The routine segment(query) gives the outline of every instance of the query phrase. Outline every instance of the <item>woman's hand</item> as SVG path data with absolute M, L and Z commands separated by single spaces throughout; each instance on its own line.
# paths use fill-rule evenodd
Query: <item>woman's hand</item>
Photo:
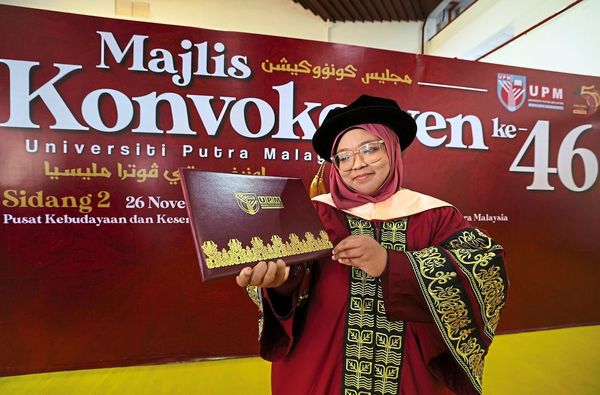
M 364 235 L 353 235 L 344 239 L 334 247 L 332 259 L 337 260 L 342 264 L 359 268 L 368 274 L 373 277 L 379 277 L 385 270 L 387 263 L 387 250 L 371 237 Z
M 249 267 L 242 269 L 236 278 L 236 282 L 240 287 L 253 286 L 257 286 L 263 288 L 273 288 L 278 287 L 284 283 L 288 279 L 290 269 L 281 258 L 275 262 L 273 261 L 261 261 L 254 266 L 253 268 Z

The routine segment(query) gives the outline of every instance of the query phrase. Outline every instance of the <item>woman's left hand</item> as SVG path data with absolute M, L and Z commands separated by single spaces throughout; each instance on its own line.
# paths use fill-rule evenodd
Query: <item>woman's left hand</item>
M 343 240 L 334 247 L 332 259 L 342 264 L 356 267 L 361 269 L 373 277 L 379 277 L 385 270 L 387 262 L 387 250 L 379 244 L 376 240 L 369 236 L 363 235 L 351 235 Z

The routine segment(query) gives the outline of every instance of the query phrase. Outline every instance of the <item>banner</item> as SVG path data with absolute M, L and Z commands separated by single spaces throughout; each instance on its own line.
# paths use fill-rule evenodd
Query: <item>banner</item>
M 348 104 L 362 93 L 393 98 L 416 119 L 419 135 L 404 155 L 406 187 L 453 203 L 472 223 L 488 232 L 506 248 L 511 289 L 499 331 L 508 332 L 600 322 L 596 303 L 600 296 L 595 280 L 600 276 L 598 153 L 600 145 L 600 78 L 456 60 L 321 42 L 90 17 L 0 5 L 0 158 L 1 228 L 0 251 L 0 375 L 257 354 L 256 309 L 231 277 L 202 284 L 177 169 L 184 167 L 244 174 L 300 177 L 307 186 L 320 163 L 309 141 L 329 110 Z

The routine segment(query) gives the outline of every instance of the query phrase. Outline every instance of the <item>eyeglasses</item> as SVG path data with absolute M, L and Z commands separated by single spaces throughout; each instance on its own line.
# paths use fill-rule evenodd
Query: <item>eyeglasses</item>
M 338 170 L 343 171 L 350 171 L 353 167 L 357 153 L 361 157 L 362 161 L 367 164 L 373 164 L 381 159 L 385 152 L 385 147 L 383 139 L 378 141 L 368 142 L 362 145 L 353 151 L 349 150 L 345 150 L 337 153 L 330 158 Z

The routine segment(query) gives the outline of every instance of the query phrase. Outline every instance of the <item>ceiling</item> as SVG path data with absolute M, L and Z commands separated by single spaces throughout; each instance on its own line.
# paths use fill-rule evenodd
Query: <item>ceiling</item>
M 358 21 L 362 22 L 385 21 L 422 21 L 426 19 L 430 12 L 440 4 L 443 0 L 329 0 L 293 0 L 324 20 L 329 20 L 333 22 L 354 22 Z

